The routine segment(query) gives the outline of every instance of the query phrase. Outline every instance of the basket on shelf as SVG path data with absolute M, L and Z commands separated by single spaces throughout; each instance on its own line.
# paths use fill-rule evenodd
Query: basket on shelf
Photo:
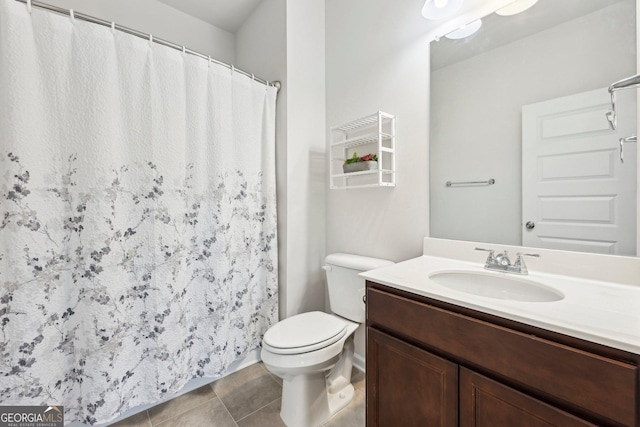
M 345 161 L 343 165 L 343 173 L 351 173 L 378 169 L 377 155 L 371 154 L 362 157 L 358 157 L 356 152 L 353 156 Z
M 343 164 L 343 172 L 348 173 L 359 172 L 369 170 L 374 170 L 378 168 L 378 161 L 363 161 L 365 162 L 360 162 L 347 164 Z

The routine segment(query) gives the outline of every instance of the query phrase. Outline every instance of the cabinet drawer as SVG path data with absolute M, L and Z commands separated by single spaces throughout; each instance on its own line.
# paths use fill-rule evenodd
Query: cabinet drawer
M 458 363 L 488 371 L 519 387 L 553 402 L 611 424 L 637 426 L 638 367 L 516 331 L 375 289 L 367 288 L 367 324 L 395 333 L 445 354 Z

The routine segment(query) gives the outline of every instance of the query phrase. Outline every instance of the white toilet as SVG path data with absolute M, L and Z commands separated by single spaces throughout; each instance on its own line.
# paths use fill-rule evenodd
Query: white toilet
M 299 314 L 280 321 L 267 330 L 264 336 L 261 356 L 265 367 L 274 374 L 283 379 L 283 390 L 280 416 L 288 427 L 315 427 L 325 422 L 353 399 L 354 389 L 350 381 L 354 349 L 353 333 L 365 320 L 365 307 L 364 302 L 365 282 L 357 273 L 389 265 L 391 261 L 348 254 L 336 253 L 325 258 L 329 296 L 331 309 L 335 315 L 317 311 Z

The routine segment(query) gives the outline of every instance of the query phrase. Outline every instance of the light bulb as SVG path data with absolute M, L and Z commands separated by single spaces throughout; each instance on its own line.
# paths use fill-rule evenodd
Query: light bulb
M 434 20 L 444 19 L 452 16 L 461 8 L 463 0 L 426 0 L 422 10 L 423 17 Z

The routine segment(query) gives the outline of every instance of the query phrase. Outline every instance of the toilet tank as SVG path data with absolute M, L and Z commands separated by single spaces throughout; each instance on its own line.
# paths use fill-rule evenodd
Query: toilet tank
M 365 292 L 365 280 L 357 275 L 358 273 L 393 264 L 392 261 L 350 254 L 340 253 L 331 254 L 326 257 L 324 269 L 326 270 L 329 296 L 331 310 L 336 314 L 340 316 L 359 323 L 364 323 L 365 319 L 365 305 L 363 299 Z

